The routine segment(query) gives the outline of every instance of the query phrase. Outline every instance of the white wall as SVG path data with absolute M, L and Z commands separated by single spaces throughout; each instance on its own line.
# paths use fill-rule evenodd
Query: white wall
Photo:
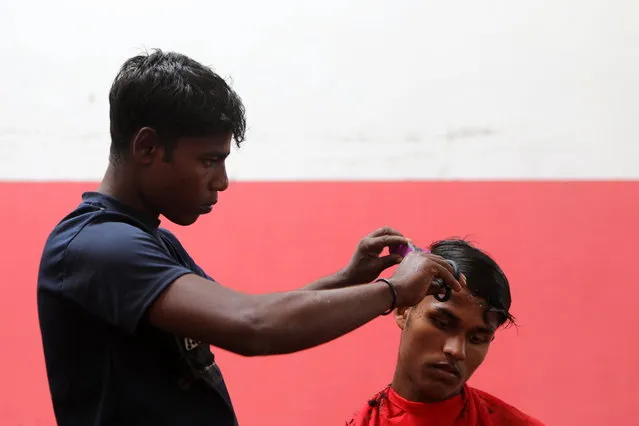
M 233 179 L 331 179 L 460 178 L 465 179 L 638 178 L 639 129 L 632 124 L 639 110 L 639 0 L 471 0 L 465 1 L 387 0 L 304 0 L 185 1 L 141 0 L 98 2 L 81 1 L 5 0 L 0 4 L 1 88 L 0 117 L 0 179 L 100 179 L 108 156 L 108 88 L 122 61 L 144 49 L 156 47 L 180 51 L 233 78 L 233 85 L 246 102 L 250 129 L 247 142 L 230 160 L 230 174 Z

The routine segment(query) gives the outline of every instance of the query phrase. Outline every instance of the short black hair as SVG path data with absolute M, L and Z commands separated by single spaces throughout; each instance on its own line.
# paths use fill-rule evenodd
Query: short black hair
M 468 288 L 473 295 L 486 301 L 490 309 L 501 314 L 500 325 L 515 325 L 515 319 L 509 311 L 511 304 L 511 296 L 509 282 L 505 274 L 496 262 L 487 254 L 474 246 L 468 241 L 461 239 L 447 239 L 434 242 L 430 248 L 432 253 L 453 261 L 457 264 L 459 271 L 466 276 Z
M 178 138 L 216 136 L 230 133 L 238 146 L 244 140 L 246 127 L 245 108 L 240 98 L 223 79 L 209 68 L 182 54 L 155 49 L 152 52 L 128 58 L 121 67 L 113 83 L 109 94 L 110 112 L 111 156 L 116 159 L 129 149 L 132 137 L 141 128 L 147 126 L 155 129 L 169 152 Z

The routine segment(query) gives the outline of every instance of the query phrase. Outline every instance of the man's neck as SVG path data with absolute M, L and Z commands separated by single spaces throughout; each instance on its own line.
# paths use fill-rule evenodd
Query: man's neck
M 144 201 L 138 192 L 138 190 L 131 177 L 130 171 L 123 166 L 110 163 L 97 190 L 99 192 L 109 196 L 121 203 L 128 206 L 137 211 L 155 218 L 159 217 L 159 214 L 152 212 L 148 205 Z

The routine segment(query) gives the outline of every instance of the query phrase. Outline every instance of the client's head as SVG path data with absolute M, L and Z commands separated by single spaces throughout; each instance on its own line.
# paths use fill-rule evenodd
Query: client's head
M 460 292 L 453 292 L 451 299 L 442 303 L 429 295 L 414 307 L 397 309 L 395 313 L 396 322 L 402 330 L 398 361 L 393 382 L 394 389 L 410 400 L 428 402 L 441 401 L 457 393 L 485 359 L 496 330 L 500 327 L 515 322 L 509 311 L 511 303 L 509 283 L 505 275 L 493 259 L 464 240 L 445 240 L 434 243 L 430 248 L 432 253 L 455 262 L 467 280 L 467 287 Z

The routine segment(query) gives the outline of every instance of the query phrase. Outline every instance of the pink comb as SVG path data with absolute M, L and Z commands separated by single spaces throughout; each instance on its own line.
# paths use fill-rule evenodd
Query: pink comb
M 389 250 L 390 254 L 398 254 L 404 257 L 409 253 L 414 251 L 421 252 L 428 252 L 430 251 L 426 250 L 416 247 L 413 243 L 409 243 L 407 244 L 402 244 L 395 246 L 389 247 Z

